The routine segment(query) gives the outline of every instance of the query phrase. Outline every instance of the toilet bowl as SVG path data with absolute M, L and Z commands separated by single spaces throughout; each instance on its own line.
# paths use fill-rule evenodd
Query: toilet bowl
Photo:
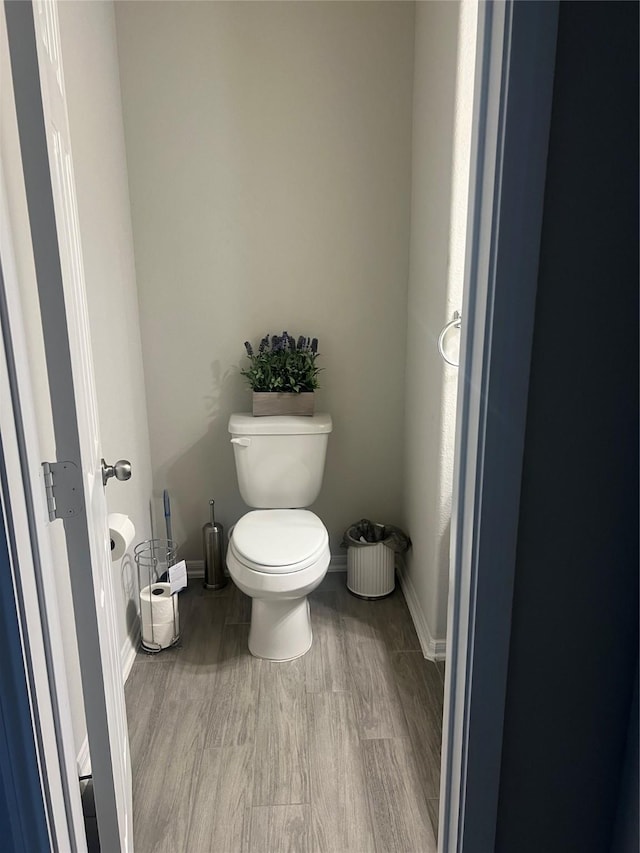
M 306 653 L 312 645 L 312 630 L 307 595 L 318 586 L 326 574 L 330 560 L 328 535 L 323 523 L 313 512 L 303 509 L 267 509 L 252 511 L 243 516 L 235 526 L 229 541 L 227 564 L 232 579 L 243 592 L 252 598 L 252 609 L 249 639 L 249 650 L 254 656 L 276 661 L 292 660 Z

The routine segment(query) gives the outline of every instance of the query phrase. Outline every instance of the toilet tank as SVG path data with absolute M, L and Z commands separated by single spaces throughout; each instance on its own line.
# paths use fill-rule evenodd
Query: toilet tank
M 330 414 L 316 414 L 312 417 L 294 416 L 278 416 L 254 417 L 250 414 L 237 413 L 231 415 L 228 428 L 233 448 L 238 482 L 242 498 L 247 505 L 254 508 L 302 508 L 310 506 L 317 498 L 322 485 L 328 437 L 333 428 Z

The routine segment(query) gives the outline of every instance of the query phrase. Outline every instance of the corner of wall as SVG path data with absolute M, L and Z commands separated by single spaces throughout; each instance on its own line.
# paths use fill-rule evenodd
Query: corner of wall
M 446 638 L 437 639 L 433 637 L 430 630 L 410 575 L 407 571 L 404 559 L 400 556 L 397 565 L 397 574 L 420 644 L 424 657 L 430 660 L 439 661 L 446 659 Z
M 454 4 L 419 4 L 416 11 L 412 178 L 412 209 L 406 379 L 404 516 L 415 544 L 400 572 L 402 587 L 426 656 L 443 656 L 447 612 L 450 520 L 452 503 L 458 371 L 441 363 L 435 346 L 439 331 L 455 310 L 462 310 L 474 78 L 477 7 L 469 0 Z

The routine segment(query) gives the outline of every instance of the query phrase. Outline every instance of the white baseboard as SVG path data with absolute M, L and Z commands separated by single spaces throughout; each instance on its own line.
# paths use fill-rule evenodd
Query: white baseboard
M 331 561 L 327 572 L 347 572 L 347 559 L 346 554 L 340 554 L 338 555 L 331 555 Z
M 90 757 L 88 741 L 88 737 L 86 734 L 77 756 L 77 760 L 78 776 L 86 776 L 90 775 L 91 771 Z
M 122 645 L 120 653 L 121 667 L 123 683 L 126 683 L 132 668 L 136 655 L 139 637 L 139 629 L 133 642 L 127 635 Z
M 446 639 L 434 639 L 431 634 L 411 579 L 406 571 L 403 559 L 398 559 L 397 564 L 397 572 L 401 587 L 425 658 L 435 661 L 445 660 L 446 656 Z
M 204 577 L 204 561 L 200 560 L 189 560 L 187 563 L 187 571 L 188 577 L 197 579 Z M 327 572 L 346 572 L 347 568 L 347 560 L 346 555 L 332 555 L 329 567 Z M 228 572 L 226 569 L 225 573 L 228 577 Z
M 204 560 L 188 560 L 187 563 L 187 574 L 189 578 L 204 578 Z

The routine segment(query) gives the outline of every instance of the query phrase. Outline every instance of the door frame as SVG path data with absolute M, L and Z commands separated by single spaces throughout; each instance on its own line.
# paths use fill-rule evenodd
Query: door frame
M 448 650 L 445 686 L 439 852 L 482 853 L 494 849 L 500 781 L 500 769 L 526 417 L 557 36 L 558 2 L 481 2 L 479 11 L 466 253 L 459 383 L 458 390 L 448 616 Z

